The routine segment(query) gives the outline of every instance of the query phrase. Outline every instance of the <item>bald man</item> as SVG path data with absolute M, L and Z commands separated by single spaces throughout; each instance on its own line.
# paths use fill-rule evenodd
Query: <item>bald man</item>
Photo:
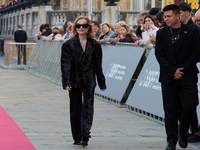
M 195 20 L 198 26 L 200 26 L 200 10 L 198 10 L 195 14 Z

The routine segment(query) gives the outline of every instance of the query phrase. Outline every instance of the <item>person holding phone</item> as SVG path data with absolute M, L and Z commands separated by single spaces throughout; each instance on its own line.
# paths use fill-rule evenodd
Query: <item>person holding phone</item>
M 145 18 L 145 23 L 144 21 L 145 25 L 144 23 L 146 29 L 145 30 L 142 34 L 143 39 L 139 40 L 135 42 L 135 46 L 142 45 L 149 46 L 153 46 L 150 42 L 150 36 L 155 35 L 156 35 L 156 32 L 160 29 L 156 27 L 156 24 L 154 19 L 151 15 L 147 15 Z

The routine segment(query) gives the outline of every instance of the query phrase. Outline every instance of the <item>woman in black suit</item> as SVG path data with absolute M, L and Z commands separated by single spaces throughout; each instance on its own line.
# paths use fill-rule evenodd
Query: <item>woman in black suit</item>
M 73 25 L 72 32 L 72 38 L 66 42 L 62 46 L 61 64 L 62 78 L 62 82 L 64 90 L 69 90 L 70 102 L 70 114 L 71 128 L 72 134 L 74 141 L 74 145 L 80 145 L 87 146 L 90 136 L 90 130 L 92 125 L 93 117 L 94 92 L 96 84 L 96 75 L 97 77 L 98 85 L 103 92 L 106 89 L 105 78 L 102 72 L 102 51 L 101 46 L 94 38 L 94 34 L 92 26 L 90 20 L 86 17 L 82 16 L 77 18 Z M 83 95 L 83 103 L 82 100 L 82 93 Z

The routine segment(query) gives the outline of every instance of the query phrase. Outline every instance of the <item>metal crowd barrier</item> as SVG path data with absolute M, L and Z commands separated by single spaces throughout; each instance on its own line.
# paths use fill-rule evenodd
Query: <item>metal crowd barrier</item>
M 117 92 L 114 90 L 111 91 L 107 90 L 107 96 L 105 92 L 100 94 L 96 89 L 95 93 L 95 97 L 96 96 L 120 105 L 124 105 L 127 99 L 142 68 L 151 49 L 151 47 L 147 48 L 141 47 L 135 47 L 133 43 L 132 44 L 128 43 L 118 43 L 114 46 L 107 43 L 101 46 L 104 54 L 103 59 L 103 67 L 104 73 L 106 76 L 106 71 L 110 64 L 114 64 L 116 65 L 123 64 L 130 68 L 126 70 L 126 75 L 129 74 L 129 76 L 123 78 L 128 78 L 125 80 L 121 80 L 119 84 L 124 83 L 124 91 L 119 95 L 116 98 L 114 93 L 111 94 L 112 91 Z M 29 72 L 37 76 L 45 78 L 58 84 L 61 84 L 61 72 L 60 67 L 61 47 L 64 42 L 60 42 L 52 41 L 53 42 L 47 41 L 39 40 L 33 50 L 26 65 L 25 69 Z M 136 55 L 128 59 L 130 60 L 124 64 L 124 60 L 126 60 L 126 56 L 130 56 Z M 107 81 L 115 82 L 114 78 L 108 78 Z M 115 53 L 116 56 L 113 56 L 111 61 L 111 55 Z M 108 85 L 109 89 L 112 86 Z M 137 54 L 139 50 L 140 54 Z M 111 75 L 113 69 L 111 69 Z M 127 52 L 125 55 L 125 50 Z M 113 83 L 107 83 L 112 84 Z M 120 80 L 115 80 L 118 81 Z
M 5 53 L 4 60 L 4 65 L 8 67 L 9 69 L 9 67 L 15 69 L 19 68 L 23 68 L 26 64 L 33 49 L 36 44 L 37 43 L 19 43 L 11 42 L 7 42 L 6 41 L 5 46 L 4 55 Z
M 61 84 L 61 69 L 60 65 L 61 49 L 63 42 L 59 42 L 53 41 L 52 42 L 39 40 L 35 46 L 30 56 L 26 66 L 25 67 L 26 70 L 32 74 L 49 80 L 55 82 L 53 83 Z M 130 98 L 132 95 L 132 91 L 134 91 L 134 89 L 138 87 L 138 80 L 140 80 L 140 76 L 146 65 L 151 65 L 148 61 L 145 63 L 148 56 L 148 60 L 150 59 L 154 59 L 156 58 L 151 58 L 152 56 L 152 52 L 154 51 L 151 51 L 152 47 L 143 47 L 140 49 L 144 51 L 139 61 L 136 65 L 137 66 L 134 72 L 130 78 L 129 79 L 130 81 L 126 84 L 124 89 L 125 91 L 121 101 L 118 100 L 114 98 L 110 97 L 103 93 L 102 94 L 97 91 L 95 91 L 95 97 L 97 97 L 105 101 L 109 102 L 118 106 L 121 107 L 125 106 L 128 110 L 135 114 L 146 117 L 162 124 L 164 123 L 164 119 L 162 115 L 162 113 L 158 114 L 153 111 L 149 111 L 141 107 L 137 107 L 137 104 L 130 104 L 133 102 L 142 100 L 141 105 L 145 104 L 146 99 L 144 100 L 140 98 Z M 125 51 L 125 46 L 130 47 L 128 48 L 134 51 L 129 54 L 134 55 L 136 55 L 137 58 L 139 56 L 134 52 L 137 48 L 134 48 L 134 44 L 126 43 L 118 43 L 117 42 L 116 47 L 111 47 L 113 51 L 117 49 L 117 47 L 121 49 L 121 51 Z M 107 51 L 110 51 L 109 46 L 112 46 L 111 45 L 107 43 L 104 45 L 102 45 L 102 47 L 104 54 L 108 54 Z M 111 88 L 111 89 L 115 95 L 119 92 L 114 90 L 116 89 L 110 87 L 113 85 L 107 85 L 107 88 Z M 155 94 L 152 99 L 149 95 L 149 100 L 147 101 L 152 101 L 153 98 L 154 99 L 159 96 L 159 94 Z M 118 53 L 118 58 L 116 58 L 116 60 L 119 58 L 124 57 L 126 56 L 122 56 L 123 52 L 119 54 L 116 50 L 116 53 Z M 159 104 L 159 108 L 163 107 L 161 106 L 163 105 Z M 128 70 L 133 68 L 129 66 Z M 103 63 L 107 62 L 104 59 Z M 106 81 L 110 80 L 107 77 Z M 125 82 L 122 79 L 121 83 Z M 151 55 L 149 55 L 149 52 L 151 52 Z M 128 71 L 127 72 L 124 74 L 128 74 Z M 120 105 L 123 103 L 125 105 Z M 117 64 L 119 62 L 117 61 L 116 61 Z M 103 68 L 104 70 L 105 72 L 105 68 Z M 110 90 L 108 93 L 110 94 Z M 154 105 L 151 107 L 155 107 Z M 121 61 L 123 62 L 122 58 Z M 115 63 L 115 60 L 114 61 L 113 63 Z M 118 82 L 117 79 L 116 82 Z M 103 66 L 105 65 L 104 63 Z M 121 91 L 121 86 L 120 89 Z
M 29 72 L 37 76 L 45 78 L 58 84 L 61 84 L 61 74 L 60 63 L 61 51 L 61 47 L 63 42 L 47 41 L 39 40 L 38 39 L 37 44 L 34 48 L 30 56 L 26 66 L 25 69 Z

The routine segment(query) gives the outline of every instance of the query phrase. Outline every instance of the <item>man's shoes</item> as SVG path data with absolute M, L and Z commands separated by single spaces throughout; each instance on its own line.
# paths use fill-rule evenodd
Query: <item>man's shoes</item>
M 164 150 L 176 150 L 176 146 L 174 144 L 168 143 L 166 149 Z
M 195 134 L 191 133 L 193 134 L 188 134 L 188 143 L 200 142 L 200 136 L 199 135 L 194 133 Z
M 180 146 L 180 147 L 185 148 L 189 145 L 188 144 L 187 134 L 185 134 L 179 133 L 178 136 L 178 142 Z

